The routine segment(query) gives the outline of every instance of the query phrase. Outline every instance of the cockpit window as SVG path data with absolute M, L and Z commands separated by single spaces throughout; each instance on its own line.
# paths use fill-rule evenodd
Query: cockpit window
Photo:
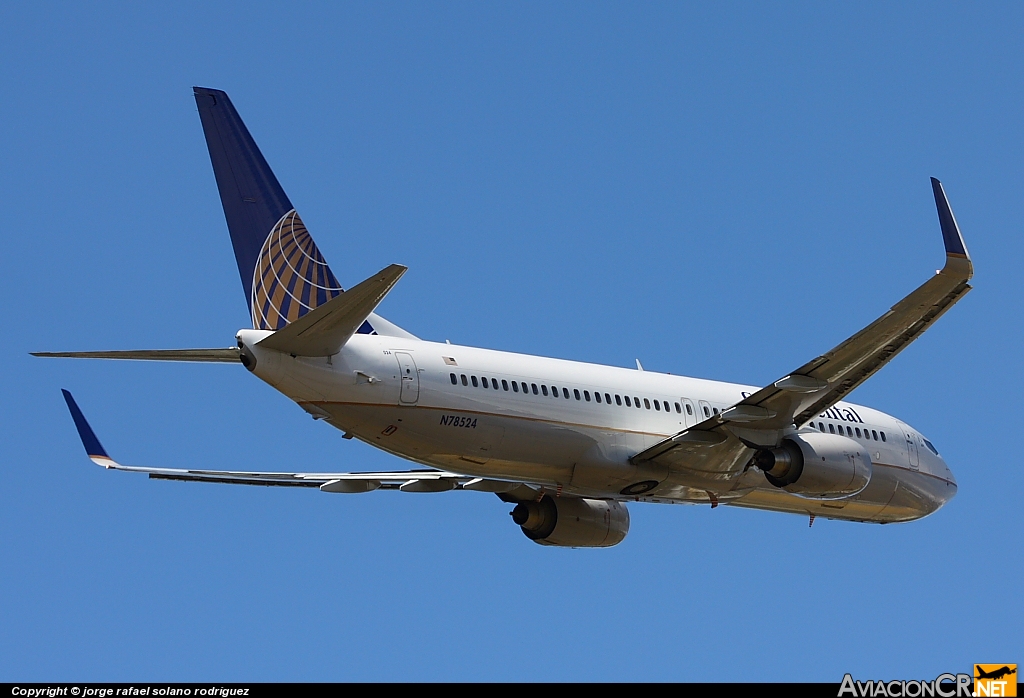
M 937 457 L 939 454 L 937 450 L 933 444 L 927 439 L 923 439 L 925 445 L 930 449 L 928 450 L 932 451 Z

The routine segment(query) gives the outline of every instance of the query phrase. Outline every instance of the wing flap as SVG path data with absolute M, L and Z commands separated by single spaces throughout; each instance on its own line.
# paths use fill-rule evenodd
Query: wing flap
M 262 486 L 309 487 L 319 487 L 321 483 L 313 481 L 275 480 L 263 478 L 254 478 L 199 476 L 195 476 L 185 473 L 155 473 L 151 472 L 148 476 L 152 479 L 217 483 Z M 114 468 L 123 470 L 125 468 Z

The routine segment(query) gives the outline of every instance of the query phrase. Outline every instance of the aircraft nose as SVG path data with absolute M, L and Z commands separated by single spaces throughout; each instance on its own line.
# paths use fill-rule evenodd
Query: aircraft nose
M 956 480 L 951 470 L 946 463 L 944 459 L 940 459 L 944 468 L 946 477 L 949 483 L 955 488 L 957 484 Z
M 958 489 L 956 480 L 951 470 L 945 460 L 941 456 L 937 458 L 941 466 L 940 470 L 941 474 L 941 479 L 945 481 L 936 493 L 937 497 L 937 504 L 936 509 L 948 503 L 956 494 Z

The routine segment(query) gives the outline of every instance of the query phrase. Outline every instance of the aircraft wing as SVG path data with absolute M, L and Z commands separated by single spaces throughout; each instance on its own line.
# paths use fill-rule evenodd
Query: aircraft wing
M 174 469 L 124 465 L 112 459 L 101 444 L 69 391 L 61 390 L 88 456 L 94 463 L 108 469 L 144 473 L 155 479 L 266 486 L 315 487 L 325 492 L 340 493 L 356 493 L 382 489 L 395 489 L 407 492 L 438 492 L 459 489 L 488 492 L 511 496 L 513 500 L 534 498 L 538 491 L 523 483 L 479 478 L 457 473 L 430 469 L 392 472 L 334 473 L 303 473 Z
M 973 266 L 940 182 L 931 178 L 946 254 L 946 262 L 942 269 L 875 321 L 828 352 L 812 360 L 717 415 L 662 441 L 633 457 L 633 462 L 652 461 L 724 473 L 743 466 L 743 448 L 772 447 L 777 446 L 785 429 L 802 425 L 837 403 L 886 364 L 920 335 L 972 288 L 968 283 L 973 274 Z

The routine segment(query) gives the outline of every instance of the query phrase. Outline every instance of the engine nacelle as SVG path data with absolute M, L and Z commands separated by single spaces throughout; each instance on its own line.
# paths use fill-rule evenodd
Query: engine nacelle
M 622 541 L 628 533 L 629 515 L 625 506 L 619 502 L 571 497 L 554 498 L 546 495 L 538 502 L 520 502 L 511 513 L 514 522 L 520 526 L 526 536 L 538 544 L 569 547 L 610 547 Z
M 866 487 L 871 478 L 872 466 L 870 455 L 862 445 L 853 439 L 843 436 L 815 432 L 795 435 L 785 439 L 779 448 L 759 450 L 754 457 L 754 464 L 763 471 L 768 481 L 775 486 L 802 497 L 818 499 L 839 499 L 856 495 Z

